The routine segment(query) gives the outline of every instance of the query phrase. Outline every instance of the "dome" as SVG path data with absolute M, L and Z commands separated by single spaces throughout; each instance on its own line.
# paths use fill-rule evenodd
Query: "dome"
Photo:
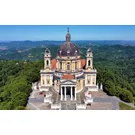
M 74 43 L 70 42 L 65 42 L 59 49 L 57 54 L 59 55 L 57 56 L 79 56 L 80 54 L 80 52 L 78 48 Z
M 80 54 L 79 48 L 73 43 L 71 41 L 71 36 L 69 32 L 69 28 L 68 30 L 68 33 L 66 35 L 66 42 L 64 42 L 64 44 L 60 46 L 60 47 L 57 54 L 59 56 L 79 56 Z

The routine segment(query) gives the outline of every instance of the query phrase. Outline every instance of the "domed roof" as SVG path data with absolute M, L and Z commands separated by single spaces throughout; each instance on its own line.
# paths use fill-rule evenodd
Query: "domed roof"
M 90 47 L 87 51 L 88 53 L 92 52 Z
M 66 42 L 59 48 L 58 53 L 58 55 L 61 56 L 76 56 L 80 55 L 80 52 L 78 48 L 74 43 L 70 42 Z
M 45 53 L 50 53 L 50 50 L 47 48 L 46 47 Z
M 68 31 L 68 32 L 66 36 L 66 42 L 64 42 L 64 44 L 60 46 L 60 47 L 57 54 L 59 56 L 79 56 L 80 54 L 79 48 L 73 43 L 71 41 L 71 36 L 69 32 L 69 28 Z

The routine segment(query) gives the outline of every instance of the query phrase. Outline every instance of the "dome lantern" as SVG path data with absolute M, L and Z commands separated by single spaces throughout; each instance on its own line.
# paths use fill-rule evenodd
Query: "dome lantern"
M 71 40 L 71 36 L 69 32 L 69 27 L 67 30 L 66 38 L 66 42 L 70 42 Z

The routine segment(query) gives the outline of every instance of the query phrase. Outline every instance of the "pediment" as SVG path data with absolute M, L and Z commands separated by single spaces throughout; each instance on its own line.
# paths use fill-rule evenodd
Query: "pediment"
M 62 83 L 60 84 L 76 84 L 76 81 L 71 80 L 73 81 L 69 80 L 65 80 L 60 82 Z

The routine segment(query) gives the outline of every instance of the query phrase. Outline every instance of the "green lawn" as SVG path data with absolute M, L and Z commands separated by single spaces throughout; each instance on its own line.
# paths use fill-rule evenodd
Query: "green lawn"
M 135 110 L 135 108 L 128 106 L 128 105 L 121 102 L 119 102 L 119 109 L 122 110 Z

